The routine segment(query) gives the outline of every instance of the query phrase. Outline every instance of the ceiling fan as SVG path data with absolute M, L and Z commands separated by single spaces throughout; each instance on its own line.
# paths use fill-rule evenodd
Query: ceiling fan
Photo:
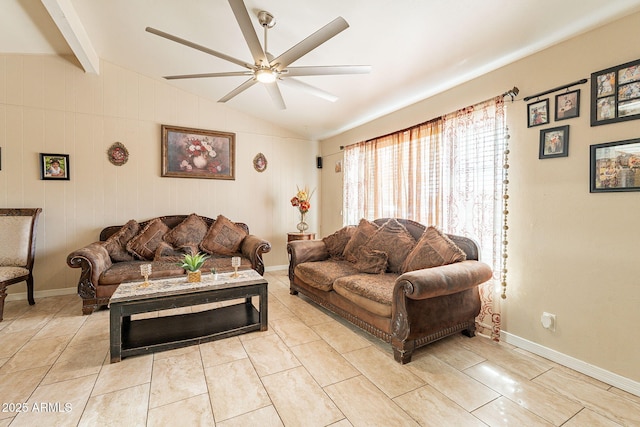
M 258 13 L 258 21 L 264 29 L 264 49 L 260 43 L 243 0 L 228 0 L 254 60 L 253 64 L 227 55 L 148 26 L 145 31 L 195 49 L 233 63 L 248 70 L 241 71 L 165 76 L 164 79 L 182 79 L 239 76 L 249 76 L 249 79 L 217 101 L 226 102 L 257 83 L 263 83 L 276 106 L 281 109 L 287 108 L 277 83 L 280 82 L 304 90 L 309 93 L 332 102 L 337 101 L 337 96 L 292 77 L 304 76 L 354 74 L 365 74 L 371 72 L 371 67 L 362 65 L 348 66 L 312 66 L 290 67 L 289 65 L 349 27 L 348 23 L 340 16 L 277 57 L 273 57 L 267 50 L 267 31 L 275 25 L 275 19 L 270 13 L 263 11 Z

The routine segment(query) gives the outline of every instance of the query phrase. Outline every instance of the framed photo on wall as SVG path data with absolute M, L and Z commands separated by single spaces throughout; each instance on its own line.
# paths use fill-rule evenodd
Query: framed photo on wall
M 591 145 L 590 150 L 590 192 L 611 192 L 640 191 L 640 139 L 627 140 Z
M 174 126 L 162 125 L 161 151 L 162 159 L 162 177 L 201 178 L 235 180 L 235 133 L 196 129 Z
M 65 154 L 58 154 L 40 153 L 40 162 L 41 180 L 70 180 L 70 172 L 69 155 Z
M 557 127 L 546 129 L 540 131 L 540 136 L 539 159 L 542 159 L 558 157 L 568 157 L 569 129 L 569 125 Z
M 527 123 L 528 127 L 532 127 L 547 124 L 549 123 L 549 98 L 543 100 L 534 102 L 527 105 L 528 118 Z
M 555 120 L 557 121 L 564 120 L 576 117 L 579 117 L 580 109 L 580 89 L 569 91 L 555 96 Z
M 640 60 L 637 60 L 596 72 L 591 74 L 591 126 L 595 126 L 629 120 L 640 119 Z

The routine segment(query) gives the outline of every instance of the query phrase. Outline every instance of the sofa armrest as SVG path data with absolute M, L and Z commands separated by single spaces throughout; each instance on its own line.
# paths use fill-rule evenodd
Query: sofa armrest
M 271 246 L 269 242 L 254 235 L 247 235 L 244 239 L 240 248 L 243 255 L 251 261 L 252 267 L 257 272 L 262 275 L 264 274 L 264 262 L 261 254 L 267 253 L 271 250 Z
M 408 272 L 403 274 L 397 279 L 394 293 L 397 298 L 402 294 L 408 298 L 415 299 L 426 299 L 460 292 L 474 287 L 491 279 L 493 274 L 491 268 L 486 264 L 472 259 L 442 266 Z
M 323 240 L 296 240 L 287 243 L 287 251 L 289 255 L 289 277 L 292 282 L 293 280 L 294 269 L 297 265 L 304 262 L 321 261 L 328 259 L 330 255 Z
M 94 242 L 69 254 L 67 258 L 67 263 L 71 268 L 82 268 L 80 279 L 78 285 L 78 294 L 83 298 L 96 298 L 96 286 L 98 285 L 99 279 L 102 273 L 112 266 L 112 262 L 108 252 L 104 246 L 104 242 Z
M 487 264 L 474 260 L 464 261 L 437 267 L 413 271 L 402 274 L 396 281 L 393 294 L 392 313 L 392 342 L 402 342 L 407 339 L 411 331 L 413 321 L 410 317 L 408 310 L 409 305 L 408 300 L 422 300 L 459 293 L 473 288 L 491 279 L 493 274 L 491 269 Z

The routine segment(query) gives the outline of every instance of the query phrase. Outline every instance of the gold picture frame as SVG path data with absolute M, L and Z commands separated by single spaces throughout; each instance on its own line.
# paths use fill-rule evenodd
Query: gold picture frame
M 161 177 L 199 178 L 231 180 L 235 180 L 235 133 L 199 129 L 166 125 L 162 125 L 161 151 L 162 157 Z

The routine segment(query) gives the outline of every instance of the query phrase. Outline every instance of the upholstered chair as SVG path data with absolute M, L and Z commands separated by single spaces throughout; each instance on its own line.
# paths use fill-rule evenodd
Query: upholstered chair
M 4 303 L 6 296 L 6 286 L 26 281 L 27 285 L 27 297 L 30 305 L 35 304 L 34 295 L 34 281 L 32 271 L 34 263 L 36 244 L 36 234 L 38 217 L 41 212 L 41 208 L 27 209 L 0 209 L 0 322 L 3 318 Z

